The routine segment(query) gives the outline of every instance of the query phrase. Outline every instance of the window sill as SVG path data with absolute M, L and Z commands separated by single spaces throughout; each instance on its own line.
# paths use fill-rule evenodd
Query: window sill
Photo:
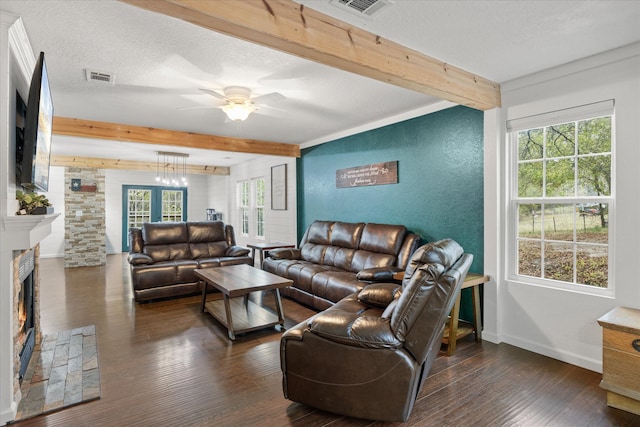
M 519 276 L 513 276 L 504 281 L 510 286 L 530 286 L 542 288 L 560 292 L 567 292 L 603 298 L 611 299 L 615 298 L 613 287 L 606 288 L 602 288 L 585 285 L 572 284 L 556 281 Z

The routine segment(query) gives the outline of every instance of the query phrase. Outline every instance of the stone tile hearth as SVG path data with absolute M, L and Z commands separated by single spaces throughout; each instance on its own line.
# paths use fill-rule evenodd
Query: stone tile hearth
M 95 325 L 85 327 L 44 336 L 40 345 L 36 346 L 21 386 L 22 398 L 19 404 L 16 416 L 16 421 L 25 419 L 42 414 L 56 411 L 65 407 L 100 398 L 100 379 L 95 330 Z

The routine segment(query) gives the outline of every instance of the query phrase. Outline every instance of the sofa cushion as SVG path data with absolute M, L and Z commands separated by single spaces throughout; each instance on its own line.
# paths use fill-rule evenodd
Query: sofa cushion
M 406 227 L 399 225 L 394 225 L 367 223 L 363 230 L 360 242 L 360 249 L 378 253 L 391 254 L 395 257 L 398 253 L 404 240 L 406 232 Z
M 186 223 L 182 222 L 159 222 L 157 223 L 144 223 L 142 226 L 142 236 L 145 245 L 162 245 L 178 243 L 188 243 L 188 236 Z
M 169 261 L 187 259 L 191 259 L 191 254 L 189 248 L 189 244 L 185 243 L 178 243 L 174 244 L 148 245 L 144 247 L 143 253 L 151 257 L 155 263 L 165 261 Z
M 191 254 L 193 259 L 210 258 L 222 256 L 225 256 L 226 252 L 228 248 L 227 243 L 224 239 L 220 241 L 216 241 L 197 243 L 190 243 L 190 248 Z
M 334 222 L 324 221 L 314 221 L 309 227 L 307 235 L 307 242 L 324 245 L 327 245 L 331 244 L 330 237 L 331 239 L 331 232 Z
M 364 250 L 359 250 L 354 253 L 351 266 L 349 270 L 355 273 L 365 269 L 394 266 L 396 261 L 395 255 L 381 253 L 377 253 Z
M 306 261 L 317 264 L 324 264 L 324 256 L 327 249 L 328 245 L 324 244 L 306 243 L 301 247 L 301 258 Z
M 360 291 L 366 283 L 355 280 L 354 274 L 343 270 L 326 270 L 317 272 L 313 277 L 311 281 L 311 291 L 314 295 L 334 303 L 339 301 L 349 295 Z
M 312 288 L 313 279 L 319 273 L 327 271 L 341 271 L 335 267 L 312 263 L 299 263 L 301 264 L 289 266 L 288 277 L 295 282 L 297 287 L 305 291 L 313 293 Z
M 334 266 L 338 268 L 342 269 L 350 272 L 353 258 L 356 251 L 352 249 L 336 246 L 328 246 L 325 251 L 324 258 L 324 264 Z
M 365 223 L 352 223 L 336 222 L 331 230 L 330 239 L 330 244 L 334 246 L 353 249 L 357 249 Z
M 193 282 L 193 270 L 198 264 L 194 261 L 187 260 L 178 262 L 173 261 L 163 262 L 147 266 L 139 266 L 132 271 L 133 282 L 135 283 L 134 290 L 148 289 L 172 285 L 182 283 L 188 283 Z
M 188 222 L 187 225 L 189 243 L 202 243 L 217 242 L 221 241 L 226 243 L 225 227 L 223 221 L 210 221 L 206 222 Z

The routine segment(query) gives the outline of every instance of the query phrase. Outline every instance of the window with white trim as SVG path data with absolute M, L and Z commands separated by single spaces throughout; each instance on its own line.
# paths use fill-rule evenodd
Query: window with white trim
M 605 101 L 571 109 L 508 121 L 507 126 L 512 162 L 510 207 L 511 229 L 511 267 L 513 275 L 520 280 L 574 287 L 609 288 L 610 257 L 609 244 L 610 219 L 614 208 L 614 192 L 612 179 L 614 170 L 613 152 L 615 136 L 614 127 L 614 101 Z
M 242 235 L 247 236 L 249 233 L 249 185 L 249 181 L 240 181 L 237 183 L 238 193 L 238 204 L 240 227 Z
M 255 184 L 255 217 L 254 219 L 256 227 L 256 237 L 264 239 L 265 235 L 265 220 L 264 216 L 265 212 L 265 178 L 258 178 L 254 180 Z

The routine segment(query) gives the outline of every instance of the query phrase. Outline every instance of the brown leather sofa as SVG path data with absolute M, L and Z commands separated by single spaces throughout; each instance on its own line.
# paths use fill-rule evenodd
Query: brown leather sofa
M 191 295 L 201 292 L 203 284 L 195 275 L 194 269 L 241 264 L 254 265 L 248 249 L 236 246 L 234 231 L 232 225 L 226 225 L 221 221 L 211 221 L 209 222 L 170 222 L 144 223 L 141 228 L 131 228 L 128 235 L 130 252 L 128 258 L 131 274 L 131 280 L 135 301 L 141 302 L 164 298 Z
M 387 421 L 407 421 L 421 387 L 440 348 L 444 326 L 472 261 L 472 255 L 463 253 L 462 247 L 453 240 L 447 239 L 420 247 L 414 254 L 406 270 L 401 286 L 391 283 L 372 284 L 340 301 L 332 307 L 286 331 L 281 340 L 281 362 L 284 395 L 288 399 L 334 413 L 360 418 Z
M 281 293 L 315 309 L 322 310 L 332 306 L 346 296 L 359 291 L 369 283 L 379 281 L 391 281 L 394 273 L 404 271 L 412 254 L 419 247 L 420 237 L 407 231 L 406 227 L 400 225 L 353 223 L 326 221 L 315 221 L 307 229 L 301 240 L 299 248 L 293 249 L 278 249 L 269 251 L 269 255 L 263 262 L 262 269 L 292 280 L 294 285 L 281 290 Z

